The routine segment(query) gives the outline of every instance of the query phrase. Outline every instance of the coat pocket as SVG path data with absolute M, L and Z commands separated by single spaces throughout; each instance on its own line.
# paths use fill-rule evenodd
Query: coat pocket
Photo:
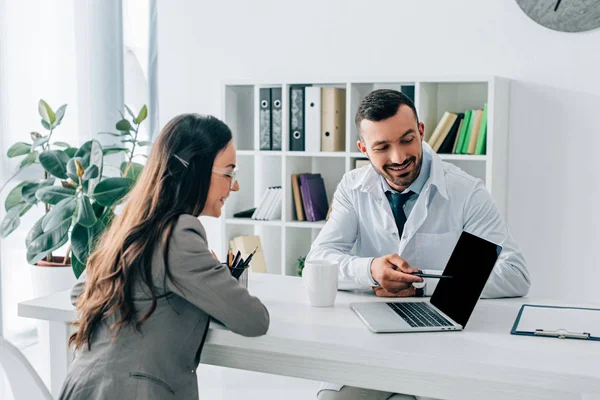
M 442 233 L 419 233 L 415 234 L 417 265 L 412 266 L 423 270 L 427 269 L 434 270 L 444 270 L 445 267 L 462 232 L 461 230 Z
M 161 379 L 149 374 L 141 372 L 130 372 L 129 375 L 131 378 L 136 379 L 147 381 L 153 383 L 162 387 L 174 396 L 175 392 L 169 384 L 162 380 Z

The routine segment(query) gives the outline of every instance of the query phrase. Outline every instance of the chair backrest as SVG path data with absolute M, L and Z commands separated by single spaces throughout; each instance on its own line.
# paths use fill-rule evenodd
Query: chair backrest
M 13 394 L 14 400 L 53 400 L 51 395 L 42 380 L 22 353 L 14 346 L 0 336 L 0 364 L 4 370 Z

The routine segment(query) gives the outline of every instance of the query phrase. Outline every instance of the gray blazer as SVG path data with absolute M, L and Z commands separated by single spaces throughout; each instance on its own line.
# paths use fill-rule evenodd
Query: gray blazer
M 269 325 L 269 313 L 260 300 L 253 296 L 232 277 L 226 267 L 215 260 L 208 248 L 205 230 L 197 218 L 190 215 L 181 215 L 174 229 L 169 246 L 169 266 L 175 282 L 167 280 L 165 292 L 163 283 L 164 263 L 160 246 L 154 251 L 152 267 L 158 297 L 156 310 L 142 326 L 140 334 L 131 327 L 125 327 L 111 344 L 109 325 L 116 321 L 116 316 L 102 322 L 93 333 L 90 351 L 86 347 L 77 352 L 61 391 L 59 399 L 198 399 L 198 393 L 196 369 L 199 363 L 201 349 L 211 316 L 219 320 L 233 332 L 246 336 L 257 336 L 265 334 Z M 148 290 L 137 280 L 134 285 L 133 294 L 135 310 L 141 315 L 151 304 Z M 72 302 L 76 300 L 85 285 L 85 272 L 72 290 Z

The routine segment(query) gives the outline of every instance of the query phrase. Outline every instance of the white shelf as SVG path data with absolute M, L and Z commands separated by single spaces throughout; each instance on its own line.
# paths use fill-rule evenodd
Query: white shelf
M 281 220 L 267 220 L 269 221 L 261 220 L 256 220 L 249 218 L 226 218 L 226 224 L 235 225 L 241 225 L 274 226 L 281 226 L 282 222 Z
M 347 157 L 347 153 L 345 152 L 313 152 L 293 151 L 289 151 L 284 154 L 289 157 L 337 157 L 342 158 Z
M 286 227 L 301 228 L 315 228 L 319 229 L 323 227 L 325 225 L 326 221 L 318 221 L 314 222 L 304 221 L 288 221 L 284 223 Z
M 278 81 L 231 81 L 224 84 L 222 105 L 225 122 L 232 128 L 238 156 L 240 191 L 232 194 L 223 210 L 225 217 L 220 220 L 222 229 L 221 244 L 225 251 L 230 238 L 241 235 L 260 235 L 268 272 L 289 275 L 296 273 L 296 259 L 307 254 L 313 241 L 325 222 L 295 221 L 295 208 L 291 184 L 291 174 L 320 173 L 325 182 L 327 198 L 330 203 L 336 187 L 343 175 L 354 167 L 353 160 L 366 158 L 356 147 L 358 133 L 354 124 L 354 114 L 361 99 L 374 89 L 389 88 L 399 90 L 401 86 L 414 86 L 414 102 L 419 118 L 425 125 L 425 140 L 429 137 L 445 111 L 462 112 L 488 104 L 488 126 L 486 146 L 486 155 L 440 154 L 441 159 L 454 164 L 484 182 L 503 215 L 505 215 L 508 138 L 509 83 L 507 79 L 489 76 L 405 77 L 378 77 L 345 80 L 320 78 L 312 80 L 303 79 Z M 319 86 L 334 86 L 346 89 L 345 152 L 313 152 L 289 151 L 290 86 L 294 84 L 311 84 Z M 259 89 L 266 87 L 282 87 L 282 151 L 253 150 L 259 148 Z M 267 188 L 273 186 L 282 186 L 282 220 L 272 221 L 232 218 L 233 214 L 256 206 Z

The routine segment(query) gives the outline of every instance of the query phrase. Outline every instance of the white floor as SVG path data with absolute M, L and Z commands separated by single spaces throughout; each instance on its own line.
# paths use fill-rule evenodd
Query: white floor
M 198 369 L 198 376 L 200 399 L 221 400 L 263 400 L 278 399 L 295 400 L 316 399 L 316 393 L 319 387 L 319 382 L 307 380 L 239 370 L 205 365 L 201 364 Z M 49 366 L 41 344 L 33 339 L 20 343 L 21 350 L 36 370 L 44 382 L 48 385 L 50 374 Z M 0 390 L 0 400 L 12 400 L 12 396 L 5 390 Z

